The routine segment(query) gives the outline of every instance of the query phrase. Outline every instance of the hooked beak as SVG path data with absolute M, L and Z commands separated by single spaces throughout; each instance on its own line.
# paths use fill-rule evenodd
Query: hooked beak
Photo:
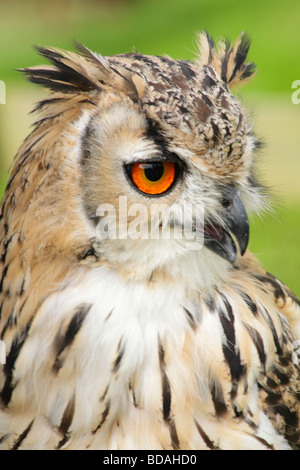
M 241 255 L 243 256 L 247 248 L 249 239 L 249 222 L 247 214 L 240 197 L 239 191 L 233 187 L 228 187 L 224 193 L 223 200 L 223 204 L 224 210 L 221 215 L 223 219 L 226 230 L 218 225 L 210 224 L 204 224 L 204 245 L 209 249 L 233 264 L 236 259 L 237 255 L 237 246 L 231 235 L 235 237 L 239 247 Z

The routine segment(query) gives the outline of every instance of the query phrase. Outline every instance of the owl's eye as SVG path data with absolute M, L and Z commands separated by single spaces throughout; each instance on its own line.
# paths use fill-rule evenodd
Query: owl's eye
M 127 172 L 131 181 L 138 190 L 149 195 L 161 195 L 171 188 L 178 176 L 178 164 L 171 161 L 159 161 L 157 162 L 153 162 L 135 163 L 127 166 Z

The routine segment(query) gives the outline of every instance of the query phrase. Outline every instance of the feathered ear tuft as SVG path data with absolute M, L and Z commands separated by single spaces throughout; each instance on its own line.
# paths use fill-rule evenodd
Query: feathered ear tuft
M 57 49 L 35 46 L 35 48 L 39 54 L 47 59 L 53 66 L 44 65 L 21 69 L 18 70 L 24 73 L 31 82 L 44 86 L 49 89 L 56 92 L 70 93 L 77 93 L 83 91 L 88 91 L 99 88 L 98 77 L 97 78 L 89 66 L 89 72 L 87 72 L 88 61 L 77 54 Z
M 77 94 L 83 92 L 89 92 L 93 90 L 116 90 L 125 94 L 135 100 L 141 99 L 146 85 L 142 78 L 117 64 L 113 64 L 104 57 L 91 51 L 81 44 L 76 41 L 75 45 L 80 54 L 56 49 L 35 46 L 36 50 L 52 64 L 51 66 L 45 65 L 21 69 L 18 70 L 24 73 L 31 82 L 41 85 L 55 92 L 70 93 Z
M 211 65 L 220 76 L 223 81 L 230 87 L 243 84 L 254 76 L 256 72 L 254 63 L 249 63 L 245 62 L 247 57 L 251 41 L 243 32 L 236 41 L 232 44 L 227 40 L 218 40 L 217 46 L 216 44 L 206 31 L 199 34 L 198 43 L 199 51 L 199 55 L 197 62 L 200 66 L 207 65 Z

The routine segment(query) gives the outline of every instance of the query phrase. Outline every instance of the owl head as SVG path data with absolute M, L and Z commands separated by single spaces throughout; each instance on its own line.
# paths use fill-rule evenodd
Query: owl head
M 142 270 L 148 276 L 154 271 L 170 264 L 177 265 L 181 259 L 197 259 L 198 265 L 210 263 L 211 270 L 216 274 L 237 262 L 245 254 L 249 236 L 248 211 L 259 209 L 263 200 L 261 188 L 255 176 L 253 154 L 259 143 L 254 134 L 251 123 L 237 98 L 230 92 L 230 87 L 242 84 L 255 74 L 254 64 L 246 62 L 250 41 L 242 34 L 234 44 L 221 40 L 216 44 L 206 32 L 199 35 L 199 53 L 194 61 L 174 60 L 169 57 L 147 56 L 136 52 L 108 57 L 104 57 L 77 43 L 78 53 L 42 48 L 37 49 L 53 65 L 22 69 L 32 82 L 46 86 L 53 92 L 52 96 L 40 102 L 36 108 L 41 114 L 30 137 L 25 141 L 22 152 L 31 156 L 50 177 L 42 176 L 51 189 L 51 199 L 43 202 L 62 223 L 63 231 L 57 239 L 50 223 L 44 233 L 47 245 L 47 235 L 67 253 L 73 252 L 81 261 L 95 257 L 114 267 L 125 266 L 132 271 Z M 161 236 L 165 229 L 168 236 Z M 72 250 L 65 247 L 71 243 Z M 42 150 L 47 146 L 48 152 Z

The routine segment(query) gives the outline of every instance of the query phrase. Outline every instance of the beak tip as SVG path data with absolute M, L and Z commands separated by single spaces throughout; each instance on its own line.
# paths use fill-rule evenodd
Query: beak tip
M 247 231 L 244 232 L 242 236 L 239 237 L 238 242 L 241 256 L 243 256 L 245 253 L 247 249 L 249 241 L 249 223 L 247 223 Z

